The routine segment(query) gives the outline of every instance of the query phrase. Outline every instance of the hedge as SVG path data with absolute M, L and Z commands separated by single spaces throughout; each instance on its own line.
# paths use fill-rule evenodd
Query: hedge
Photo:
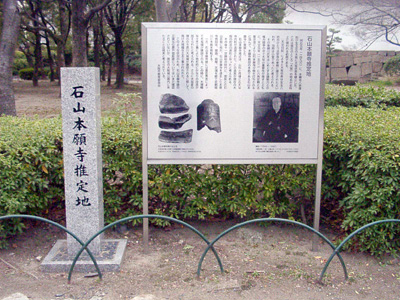
M 34 72 L 34 68 L 26 68 L 24 69 L 20 69 L 18 72 L 20 78 L 24 80 L 32 80 L 33 78 Z M 38 72 L 38 76 L 41 77 L 46 76 L 47 73 L 48 75 L 49 70 L 47 71 L 43 69 L 39 69 Z
M 31 120 L 12 117 L 0 117 L 0 181 L 1 185 L 0 194 L 0 215 L 27 213 L 33 215 L 42 215 L 53 203 L 62 199 L 63 186 L 62 161 L 61 128 L 59 119 Z M 0 246 L 5 244 L 4 237 L 9 234 L 14 234 L 22 231 L 23 225 L 17 220 L 0 223 Z
M 29 66 L 29 65 L 25 55 L 20 51 L 16 50 L 18 51 L 15 51 L 13 67 L 13 72 L 12 70 L 13 75 L 19 75 L 19 70 L 30 67 Z
M 237 216 L 241 217 L 278 216 L 293 218 L 300 200 L 305 202 L 304 198 L 312 199 L 313 179 L 309 172 L 315 166 L 279 166 L 245 165 L 206 166 L 158 165 L 149 168 L 150 213 L 165 214 L 179 218 L 193 218 L 204 219 L 213 216 L 224 217 Z M 47 210 L 51 205 L 62 203 L 63 195 L 62 143 L 61 122 L 60 118 L 31 120 L 20 118 L 0 117 L 0 130 L 8 134 L 0 136 L 0 181 L 4 187 L 0 192 L 0 215 L 26 213 L 48 217 Z M 102 138 L 105 210 L 106 222 L 111 222 L 122 217 L 142 213 L 141 136 L 141 119 L 132 115 L 128 115 L 122 118 L 114 117 L 103 118 Z M 22 225 L 19 223 L 2 231 L 4 238 L 6 232 L 12 234 L 22 229 Z M 157 224 L 164 225 L 166 221 L 154 220 Z M 300 197 L 304 188 L 304 197 Z
M 346 232 L 351 232 L 364 225 L 371 222 L 384 219 L 400 219 L 400 109 L 391 107 L 386 110 L 358 108 L 348 108 L 328 108 L 325 113 L 324 152 L 324 177 L 325 203 L 339 200 L 340 210 L 343 215 L 341 225 L 342 229 Z M 362 251 L 368 251 L 374 254 L 382 254 L 399 250 L 400 244 L 400 227 L 393 224 L 388 224 L 370 228 L 363 234 L 359 236 L 358 241 L 353 245 Z
M 399 218 L 400 200 L 399 194 L 400 166 L 398 145 L 400 141 L 400 108 L 377 109 L 353 108 L 326 108 L 325 120 L 324 176 L 323 191 L 324 221 L 339 220 L 344 234 L 372 221 L 387 218 Z M 162 214 L 182 219 L 236 218 L 277 217 L 300 219 L 302 207 L 308 208 L 307 222 L 311 222 L 315 179 L 315 165 L 157 165 L 149 167 L 149 199 L 150 213 Z M 31 120 L 12 117 L 0 117 L 0 178 L 0 215 L 26 213 L 52 218 L 48 214 L 48 209 L 55 205 L 63 205 L 62 135 L 60 118 Z M 107 223 L 126 216 L 141 213 L 142 209 L 141 140 L 141 119 L 135 115 L 127 114 L 120 117 L 112 116 L 103 118 L 102 134 L 105 214 Z M 367 231 L 355 245 L 361 250 L 379 254 L 397 250 L 399 241 L 398 228 L 388 225 Z M 5 246 L 4 237 L 22 230 L 22 224 L 16 221 L 0 223 L 0 240 Z M 158 220 L 154 222 L 161 226 L 166 223 Z
M 400 73 L 400 57 L 399 55 L 395 55 L 397 56 L 392 57 L 384 63 L 383 69 L 385 72 L 385 73 L 393 76 L 395 75 L 399 75 Z
M 380 108 L 384 108 L 393 106 L 400 107 L 400 92 L 393 89 L 389 89 L 382 87 L 375 87 L 371 85 L 364 85 L 358 84 L 354 86 L 341 86 L 328 84 L 330 85 L 326 85 L 325 96 L 325 106 L 336 106 L 357 107 L 359 106 L 372 108 L 376 107 Z

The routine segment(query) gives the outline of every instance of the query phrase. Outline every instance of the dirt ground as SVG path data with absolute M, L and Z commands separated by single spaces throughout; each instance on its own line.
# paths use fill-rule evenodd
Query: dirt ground
M 67 284 L 67 274 L 48 274 L 39 271 L 39 265 L 57 239 L 64 238 L 64 234 L 45 224 L 29 230 L 21 236 L 12 240 L 8 250 L 0 250 L 0 299 L 17 292 L 22 293 L 32 299 L 87 299 L 97 300 L 132 299 L 137 295 L 151 294 L 160 299 L 295 299 L 400 299 L 400 275 L 398 261 L 387 259 L 383 262 L 365 254 L 342 253 L 349 272 L 349 280 L 345 282 L 343 270 L 337 258 L 332 261 L 322 285 L 317 282 L 326 261 L 332 252 L 329 246 L 321 243 L 318 252 L 311 251 L 312 234 L 304 229 L 298 227 L 275 224 L 265 227 L 250 225 L 231 232 L 215 244 L 225 269 L 225 273 L 221 274 L 214 256 L 209 252 L 202 267 L 201 277 L 197 278 L 196 273 L 199 259 L 205 248 L 205 243 L 191 231 L 178 225 L 168 229 L 152 228 L 149 254 L 143 254 L 141 227 L 130 228 L 121 234 L 111 230 L 106 234 L 106 238 L 117 238 L 128 239 L 128 246 L 120 273 L 105 273 L 102 281 L 97 277 L 87 277 L 81 273 L 73 273 L 71 284 Z M 235 224 L 232 220 L 225 222 L 197 222 L 191 223 L 211 240 L 224 230 Z M 326 234 L 333 239 L 332 234 Z
M 345 282 L 343 270 L 337 258 L 333 259 L 322 285 L 317 282 L 320 274 L 332 251 L 328 245 L 321 243 L 318 252 L 311 251 L 312 234 L 304 229 L 292 226 L 272 225 L 265 227 L 250 225 L 230 233 L 215 244 L 225 269 L 224 275 L 220 272 L 214 256 L 209 252 L 202 267 L 201 277 L 197 278 L 196 274 L 198 262 L 205 248 L 205 243 L 191 231 L 178 225 L 165 229 L 151 227 L 150 233 L 151 239 L 149 253 L 143 253 L 141 227 L 130 228 L 121 234 L 111 230 L 106 233 L 106 238 L 123 238 L 129 241 L 120 273 L 105 273 L 102 281 L 97 277 L 87 277 L 81 273 L 74 273 L 71 284 L 67 284 L 67 274 L 50 274 L 40 272 L 39 267 L 41 262 L 58 239 L 65 239 L 64 234 L 44 223 L 27 230 L 24 234 L 11 240 L 9 249 L 0 250 L 0 300 L 18 291 L 33 300 L 52 299 L 83 299 L 92 300 L 131 299 L 139 295 L 152 294 L 158 299 L 294 299 L 400 299 L 400 265 L 398 260 L 389 257 L 377 259 L 366 254 L 352 253 L 342 253 L 350 278 Z M 40 88 L 33 88 L 30 82 L 21 81 L 16 83 L 16 102 L 18 115 L 49 117 L 59 115 L 61 110 L 58 86 L 47 82 L 40 82 Z M 226 229 L 234 225 L 235 221 L 224 222 L 189 222 L 211 240 Z M 110 109 L 116 90 L 102 86 L 102 106 L 104 111 Z M 139 84 L 131 84 L 123 92 L 131 92 L 139 91 Z M 335 234 L 323 232 L 333 241 Z
M 14 80 L 14 86 L 17 115 L 20 116 L 25 116 L 32 117 L 36 115 L 40 117 L 44 117 L 48 118 L 57 116 L 61 114 L 61 108 L 60 87 L 56 81 L 52 83 L 46 80 L 40 81 L 38 87 L 33 87 L 31 81 L 21 80 Z M 115 107 L 114 100 L 118 98 L 117 93 L 136 93 L 141 91 L 141 84 L 136 81 L 130 81 L 130 83 L 125 85 L 124 89 L 116 90 L 113 86 L 109 87 L 104 83 L 101 84 L 101 101 L 102 111 L 105 112 Z M 137 108 L 141 110 L 141 102 L 137 100 Z

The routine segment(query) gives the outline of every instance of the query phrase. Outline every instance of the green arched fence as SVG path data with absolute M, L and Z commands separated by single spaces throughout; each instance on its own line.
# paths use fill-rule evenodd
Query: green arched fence
M 296 225 L 311 231 L 316 234 L 321 238 L 335 251 L 335 246 L 322 234 L 311 227 L 302 223 L 295 221 L 286 219 L 274 218 L 260 218 L 262 219 L 257 219 L 246 221 L 242 223 L 233 226 L 223 232 L 216 237 L 208 246 L 203 253 L 200 259 L 198 266 L 197 275 L 200 276 L 201 268 L 202 263 L 206 255 L 209 250 L 217 241 L 230 232 L 244 226 L 255 223 L 266 222 L 272 222 L 287 223 Z M 346 280 L 348 277 L 346 267 L 344 262 L 342 258 L 339 253 L 335 253 L 332 257 L 337 254 L 339 258 L 344 271 L 345 276 Z
M 322 282 L 323 277 L 330 263 L 335 255 L 339 254 L 345 244 L 355 236 L 366 229 L 370 227 L 384 223 L 400 223 L 400 219 L 387 219 L 385 220 L 381 220 L 370 223 L 358 229 L 350 234 L 346 239 L 341 242 L 339 246 L 336 247 L 331 255 L 327 261 L 319 278 L 320 282 Z M 346 278 L 347 280 L 347 275 Z
M 204 240 L 208 246 L 207 249 L 211 248 L 217 260 L 220 267 L 221 272 L 223 272 L 223 268 L 222 263 L 216 251 L 211 244 L 210 248 L 210 243 L 206 237 L 202 233 L 192 226 L 184 222 L 174 218 L 165 216 L 157 215 L 138 215 L 134 216 L 130 216 L 114 222 L 106 226 L 101 230 L 91 237 L 82 247 L 77 253 L 73 261 L 69 273 L 68 280 L 70 283 L 72 272 L 78 259 L 81 254 L 96 237 L 108 229 L 118 224 L 126 222 L 131 220 L 149 218 L 149 219 L 154 218 L 163 219 L 178 223 L 188 228 L 197 234 L 200 238 Z
M 6 215 L 8 216 L 4 216 L 0 217 L 0 221 L 3 220 L 20 218 L 25 219 L 31 219 L 47 223 L 52 225 L 62 230 L 73 237 L 74 239 L 82 245 L 83 250 L 86 250 L 94 264 L 100 278 L 102 277 L 102 275 L 95 258 L 91 252 L 79 238 L 73 233 L 63 226 L 55 222 L 41 217 L 28 215 Z
M 57 227 L 73 237 L 82 246 L 74 258 L 69 271 L 68 282 L 70 282 L 74 268 L 79 258 L 83 251 L 86 251 L 92 260 L 100 278 L 102 278 L 102 274 L 98 265 L 96 259 L 87 246 L 97 237 L 108 229 L 122 223 L 137 219 L 163 219 L 180 224 L 189 229 L 199 236 L 207 245 L 198 263 L 197 275 L 201 276 L 201 267 L 205 257 L 210 249 L 213 251 L 219 265 L 221 272 L 224 272 L 223 265 L 214 246 L 220 239 L 232 231 L 244 226 L 255 223 L 270 222 L 286 223 L 298 226 L 306 229 L 317 235 L 332 248 L 333 252 L 327 261 L 320 275 L 319 280 L 321 282 L 332 260 L 336 255 L 339 259 L 344 272 L 344 276 L 347 281 L 348 275 L 346 265 L 340 253 L 344 245 L 356 235 L 370 227 L 384 223 L 400 223 L 400 219 L 390 219 L 382 220 L 370 223 L 358 229 L 352 233 L 336 247 L 332 243 L 332 242 L 321 233 L 307 225 L 296 221 L 286 219 L 274 218 L 264 218 L 251 220 L 240 223 L 233 226 L 221 233 L 214 239 L 210 242 L 201 232 L 189 224 L 180 220 L 170 217 L 158 215 L 138 215 L 127 217 L 109 224 L 95 234 L 85 243 L 84 243 L 73 233 L 63 226 L 53 221 L 40 217 L 28 215 L 8 215 L 6 216 L 1 216 L 0 221 L 10 219 L 20 218 L 23 219 L 31 219 L 47 223 Z

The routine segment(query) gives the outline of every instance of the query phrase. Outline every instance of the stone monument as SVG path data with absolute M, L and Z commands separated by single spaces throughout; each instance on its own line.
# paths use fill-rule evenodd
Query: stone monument
M 98 68 L 61 68 L 61 75 L 62 114 L 63 120 L 63 149 L 66 216 L 66 228 L 75 234 L 81 241 L 85 242 L 104 227 L 103 187 L 101 141 L 101 114 L 100 91 L 100 74 Z M 104 270 L 116 270 L 119 263 L 110 261 L 116 258 L 121 260 L 126 244 L 126 240 L 103 240 L 101 234 L 89 244 L 89 248 L 98 260 L 99 266 Z M 67 247 L 62 240 L 57 250 L 59 259 L 66 261 L 73 259 L 81 246 L 72 236 L 67 235 Z M 43 267 L 51 261 L 57 260 L 57 254 L 53 253 L 56 258 L 50 258 L 51 251 L 42 264 L 42 269 L 49 271 L 61 271 L 65 269 L 55 270 L 54 264 L 50 267 Z M 93 263 L 86 258 L 86 262 L 78 261 L 77 270 L 93 269 Z M 115 249 L 114 254 L 119 253 L 119 258 L 103 257 L 101 252 L 106 252 L 109 256 Z M 103 261 L 107 261 L 108 268 L 104 265 Z M 105 247 L 108 251 L 101 251 Z
M 65 187 L 66 217 L 67 229 L 75 233 L 82 241 L 86 241 L 102 228 L 104 224 L 102 169 L 101 138 L 101 120 L 99 68 L 85 68 L 83 72 L 81 68 L 62 68 L 61 73 L 62 82 L 61 87 L 63 126 L 63 148 Z M 68 253 L 72 255 L 78 251 L 81 247 L 72 236 L 67 235 Z M 101 235 L 90 244 L 89 248 L 95 255 L 100 252 Z

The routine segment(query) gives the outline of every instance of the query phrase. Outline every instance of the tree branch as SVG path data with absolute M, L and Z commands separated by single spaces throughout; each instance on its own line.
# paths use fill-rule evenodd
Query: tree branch
M 104 0 L 104 2 L 97 6 L 92 8 L 85 14 L 84 19 L 84 20 L 87 24 L 94 15 L 96 13 L 104 8 L 111 3 L 112 0 Z
M 285 0 L 286 5 L 290 8 L 296 12 L 303 13 L 305 13 L 319 15 L 326 17 L 333 17 L 333 13 L 326 14 L 321 12 L 315 11 L 311 11 L 298 9 L 294 6 L 290 4 L 286 1 Z

